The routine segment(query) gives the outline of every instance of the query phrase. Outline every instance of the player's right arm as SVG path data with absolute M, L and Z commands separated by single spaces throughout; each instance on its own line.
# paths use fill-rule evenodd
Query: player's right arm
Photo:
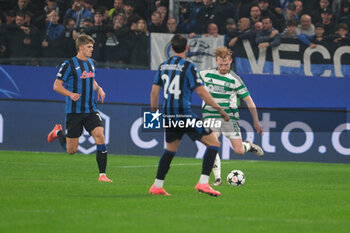
M 161 86 L 154 84 L 153 83 L 150 97 L 151 99 L 151 109 L 152 111 L 156 111 L 158 108 L 159 99 L 159 95 L 161 88 Z
M 162 80 L 160 76 L 161 72 L 160 71 L 160 67 L 159 65 L 157 72 L 153 81 L 152 89 L 151 92 L 150 96 L 151 102 L 151 111 L 155 111 L 158 109 L 159 99 L 159 94 L 162 87 Z
M 225 121 L 229 121 L 230 119 L 229 115 L 219 106 L 211 96 L 209 92 L 206 90 L 204 86 L 199 86 L 195 88 L 196 93 L 200 96 L 201 99 L 214 108 L 219 111 L 220 115 L 222 116 Z
M 81 95 L 77 93 L 74 93 L 66 89 L 63 85 L 63 81 L 59 79 L 56 79 L 53 86 L 53 89 L 60 94 L 70 97 L 73 101 L 77 101 L 80 97 Z
M 67 81 L 68 78 L 71 73 L 71 68 L 67 60 L 61 66 L 56 76 L 56 79 L 53 86 L 53 89 L 60 94 L 67 96 L 73 100 L 73 101 L 77 101 L 80 97 L 81 95 L 77 93 L 74 93 L 66 89 L 63 85 L 64 82 Z

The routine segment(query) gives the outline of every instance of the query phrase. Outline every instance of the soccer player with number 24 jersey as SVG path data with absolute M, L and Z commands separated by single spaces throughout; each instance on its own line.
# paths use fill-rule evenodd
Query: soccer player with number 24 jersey
M 164 117 L 167 118 L 167 122 L 173 122 L 172 127 L 166 128 L 165 134 L 166 140 L 166 147 L 163 154 L 160 159 L 157 172 L 156 178 L 149 191 L 150 194 L 157 195 L 170 195 L 163 187 L 165 177 L 170 167 L 170 164 L 179 146 L 182 137 L 185 133 L 193 140 L 198 140 L 205 144 L 207 148 L 203 158 L 202 171 L 199 181 L 195 187 L 195 190 L 214 196 L 218 196 L 222 194 L 209 186 L 209 176 L 214 163 L 215 157 L 219 149 L 220 143 L 209 128 L 201 127 L 201 124 L 195 124 L 197 127 L 181 127 L 180 122 L 195 122 L 202 123 L 192 112 L 191 107 L 191 97 L 193 90 L 208 104 L 218 111 L 223 119 L 229 121 L 229 116 L 213 99 L 204 87 L 195 65 L 189 61 L 185 59 L 188 48 L 187 39 L 180 34 L 176 34 L 171 41 L 171 47 L 175 55 L 162 63 L 159 67 L 152 86 L 151 97 L 151 105 L 152 111 L 156 111 L 158 107 L 158 99 L 161 88 L 163 88 L 163 109 Z

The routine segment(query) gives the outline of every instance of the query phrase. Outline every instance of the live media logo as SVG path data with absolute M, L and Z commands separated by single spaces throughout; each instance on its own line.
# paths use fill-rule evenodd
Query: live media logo
M 146 129 L 161 129 L 161 124 L 162 114 L 158 112 L 160 111 L 158 110 L 155 112 L 144 112 L 143 115 L 143 128 Z

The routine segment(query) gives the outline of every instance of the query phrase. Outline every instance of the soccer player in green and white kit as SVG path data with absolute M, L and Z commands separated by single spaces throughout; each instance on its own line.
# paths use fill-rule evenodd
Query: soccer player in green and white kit
M 242 155 L 247 152 L 251 152 L 259 156 L 263 156 L 264 153 L 261 147 L 249 141 L 242 142 L 241 134 L 239 125 L 237 121 L 239 118 L 237 103 L 237 96 L 245 101 L 253 118 L 255 130 L 259 133 L 264 133 L 259 121 L 255 104 L 241 78 L 230 69 L 232 61 L 232 52 L 226 47 L 220 47 L 215 50 L 214 54 L 216 58 L 217 69 L 212 69 L 201 71 L 200 74 L 205 84 L 205 86 L 214 99 L 230 116 L 230 121 L 225 122 L 220 115 L 219 112 L 207 104 L 203 103 L 203 119 L 214 119 L 222 121 L 221 128 L 211 128 L 218 138 L 221 133 L 231 141 L 233 148 L 236 154 Z M 213 185 L 219 185 L 222 183 L 221 178 L 221 164 L 219 155 L 217 153 L 213 169 L 213 171 L 215 178 Z

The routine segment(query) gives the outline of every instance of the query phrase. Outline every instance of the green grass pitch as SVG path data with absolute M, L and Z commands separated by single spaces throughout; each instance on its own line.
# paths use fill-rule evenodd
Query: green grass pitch
M 165 183 L 165 189 L 173 195 L 169 197 L 148 195 L 148 191 L 154 180 L 159 157 L 146 156 L 130 156 L 120 155 L 108 157 L 108 176 L 113 179 L 114 183 L 98 183 L 97 178 L 97 167 L 94 155 L 71 155 L 55 153 L 13 152 L 0 151 L 0 233 L 7 233 L 57 233 L 91 233 L 130 233 L 134 232 L 171 233 L 229 232 L 250 233 L 263 232 L 282 233 L 289 232 L 293 233 L 350 232 L 350 164 L 340 164 L 252 161 L 223 161 L 222 168 L 223 178 L 232 169 L 241 169 L 246 174 L 246 184 L 241 187 L 228 186 L 226 182 L 216 189 L 223 194 L 219 197 L 212 197 L 195 191 L 194 187 L 200 177 L 201 161 L 194 159 L 175 157 Z

